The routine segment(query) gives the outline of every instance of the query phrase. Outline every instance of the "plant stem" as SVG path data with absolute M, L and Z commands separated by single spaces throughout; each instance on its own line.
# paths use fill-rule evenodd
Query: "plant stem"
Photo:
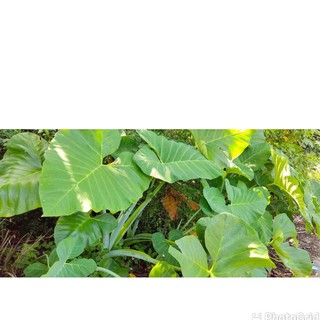
M 164 181 L 161 181 L 155 190 L 149 193 L 143 203 L 142 202 L 139 206 L 128 219 L 124 224 L 121 229 L 114 242 L 113 247 L 121 240 L 133 222 L 138 218 L 145 208 L 151 201 L 153 198 L 160 190 L 165 183 Z
M 153 264 L 155 264 L 159 262 L 160 261 L 151 257 L 147 254 L 141 251 L 130 249 L 118 249 L 120 250 L 115 250 L 111 251 L 104 256 L 106 258 L 119 257 L 117 256 L 127 257 L 131 257 L 143 260 Z
M 184 234 L 185 235 L 189 233 L 195 229 L 196 227 L 196 225 L 193 226 L 187 230 L 183 232 Z
M 100 267 L 98 267 L 97 266 L 96 271 L 105 272 L 105 273 L 113 276 L 114 277 L 120 278 L 120 276 L 112 271 L 111 270 Z
M 136 250 L 130 249 L 121 249 L 117 250 L 113 250 L 103 256 L 106 258 L 109 258 L 121 256 L 124 257 L 130 257 L 140 259 L 153 264 L 156 264 L 162 261 L 153 258 L 144 252 Z M 181 268 L 170 264 L 170 266 L 176 270 L 181 271 Z
M 200 209 L 196 211 L 191 217 L 184 225 L 180 230 L 183 231 L 194 218 L 201 210 L 202 209 Z

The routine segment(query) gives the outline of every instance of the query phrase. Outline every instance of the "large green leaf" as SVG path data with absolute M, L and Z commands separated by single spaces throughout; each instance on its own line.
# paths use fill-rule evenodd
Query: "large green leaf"
M 265 213 L 258 219 L 257 219 L 256 223 L 251 226 L 258 232 L 259 236 L 259 237 L 263 243 L 268 243 L 272 237 L 273 235 L 273 219 L 271 214 L 267 211 L 265 211 Z
M 72 259 L 80 255 L 84 250 L 86 245 L 84 241 L 81 239 L 80 235 L 73 236 L 71 236 L 67 238 L 60 241 L 56 248 L 56 252 L 58 256 L 59 260 L 64 261 L 68 261 L 66 260 Z
M 134 159 L 144 173 L 151 176 L 165 181 L 171 183 L 181 180 L 186 181 L 192 179 L 202 178 L 205 179 L 213 179 L 225 173 L 212 162 L 208 160 L 197 150 L 192 146 L 187 145 L 183 143 L 170 140 L 151 131 L 145 130 L 138 130 L 139 135 L 147 142 L 148 146 L 144 146 L 135 154 Z
M 286 267 L 288 267 L 294 274 L 294 276 L 301 277 L 305 277 L 310 275 L 312 271 L 312 265 L 309 254 L 304 250 L 289 245 L 289 243 L 283 242 L 289 238 L 293 238 L 295 244 L 297 245 L 298 243 L 296 239 L 297 233 L 294 223 L 292 222 L 286 214 L 281 214 L 274 217 L 273 228 L 273 239 L 271 244 L 282 261 Z
M 314 180 L 309 180 L 306 185 L 304 189 L 305 191 L 304 198 L 307 208 L 306 207 L 307 214 L 312 220 L 313 225 L 315 226 L 315 230 L 319 238 L 320 236 L 320 184 L 318 181 Z
M 171 246 L 170 245 L 169 252 L 181 265 L 182 273 L 184 277 L 208 277 L 209 275 L 207 255 L 201 244 L 198 239 L 194 236 L 186 236 L 176 241 L 175 241 L 180 250 L 180 251 Z
M 232 213 L 242 219 L 247 223 L 251 225 L 265 213 L 265 210 L 269 201 L 269 194 L 265 188 L 261 187 L 248 188 L 242 181 L 238 181 L 237 187 L 231 185 L 227 179 L 226 182 L 226 187 L 228 198 L 232 202 L 228 205 L 226 205 L 224 197 L 220 190 L 216 188 L 204 188 L 204 196 L 208 202 L 211 208 L 217 213 L 226 212 Z
M 44 277 L 85 277 L 93 273 L 96 269 L 96 263 L 91 259 L 74 259 L 80 255 L 83 252 L 86 245 L 79 234 L 73 237 L 71 236 L 60 241 L 57 246 L 56 250 L 59 260 L 55 262 L 49 269 L 47 273 L 42 276 Z M 67 260 L 73 259 L 72 262 Z
M 302 189 L 299 184 L 299 181 L 295 178 L 291 176 L 290 167 L 288 161 L 285 156 L 281 156 L 275 151 L 271 149 L 273 163 L 274 163 L 273 175 L 274 179 L 273 184 L 280 188 L 286 195 L 290 197 L 295 201 L 299 208 L 302 214 L 306 221 L 307 227 L 310 228 L 311 224 L 311 220 L 306 211 L 306 206 L 304 200 L 304 194 Z
M 21 133 L 12 137 L 7 144 L 7 150 L 3 158 L 0 162 L 0 217 L 8 217 L 23 213 L 41 207 L 39 195 L 39 177 L 41 172 L 44 153 L 48 146 L 47 142 L 35 134 L 29 133 Z
M 269 258 L 267 248 L 260 240 L 254 229 L 248 226 L 245 222 L 233 215 L 228 213 L 222 213 L 214 217 L 206 219 L 201 228 L 206 227 L 204 236 L 205 246 L 210 255 L 211 259 L 209 265 L 206 253 L 199 240 L 193 236 L 186 236 L 176 241 L 180 251 L 172 247 L 169 248 L 169 253 L 179 261 L 183 276 L 188 277 L 206 277 L 210 275 L 212 277 L 239 277 L 247 276 L 247 273 L 261 267 L 276 267 Z
M 222 167 L 228 167 L 228 159 L 232 160 L 238 157 L 246 148 L 249 145 L 251 137 L 254 134 L 255 130 L 240 130 L 231 129 L 227 130 L 191 130 L 195 140 L 196 146 L 200 151 L 207 159 L 212 160 L 219 164 Z
M 97 267 L 95 261 L 91 259 L 75 259 L 70 262 L 58 261 L 54 263 L 54 264 L 49 270 L 43 277 L 86 277 L 93 273 L 96 269 Z
M 266 140 L 264 133 L 264 130 L 262 129 L 258 129 L 252 134 L 250 142 L 250 146 L 254 146 L 258 144 L 261 144 L 267 141 Z
M 311 275 L 312 269 L 312 264 L 308 252 L 304 250 L 289 245 L 289 243 L 280 243 L 280 250 L 274 248 L 285 266 L 289 268 L 293 273 L 295 277 L 307 277 Z
M 166 239 L 164 235 L 160 232 L 156 232 L 152 234 L 152 243 L 154 248 L 159 255 L 166 261 L 172 265 L 177 265 L 177 262 L 168 252 L 170 246 L 170 242 L 173 242 L 171 241 Z
M 91 245 L 113 230 L 117 225 L 117 220 L 111 215 L 107 213 L 103 213 L 93 217 L 88 213 L 77 213 L 70 216 L 60 217 L 56 224 L 54 232 L 54 236 L 56 244 L 57 244 L 62 240 L 70 236 L 80 235 L 86 245 Z
M 104 164 L 105 157 L 114 153 L 119 148 L 121 136 L 119 130 L 61 130 L 56 135 L 45 155 L 45 159 L 40 180 L 40 195 L 44 216 L 60 216 L 69 215 L 76 212 L 87 212 L 92 209 L 96 212 L 106 209 L 115 212 L 128 208 L 130 204 L 138 201 L 149 186 L 150 178 L 142 173 L 133 161 L 133 153 L 123 152 L 111 163 Z
M 293 223 L 285 213 L 283 213 L 278 215 L 274 218 L 273 225 L 273 239 L 282 242 L 289 238 L 296 238 L 297 234 L 294 223 Z
M 35 262 L 27 266 L 24 270 L 25 277 L 40 277 L 48 272 L 48 266 L 44 264 L 39 262 Z
M 271 149 L 269 144 L 265 142 L 264 143 L 256 144 L 252 146 L 251 145 L 239 156 L 237 160 L 238 160 L 244 165 L 245 165 L 254 171 L 256 171 L 260 169 L 268 160 L 271 154 Z
M 249 180 L 251 181 L 254 177 L 254 171 L 248 166 L 244 164 L 243 164 L 238 158 L 233 161 L 228 159 L 228 167 L 226 167 L 226 172 L 228 173 L 232 173 L 244 176 L 245 177 Z
M 212 258 L 212 262 L 211 273 L 217 277 L 227 277 L 242 276 L 246 273 L 260 267 L 276 267 L 269 258 L 267 248 L 260 240 L 256 232 L 243 221 L 232 214 L 222 213 L 212 218 L 212 223 L 207 228 L 205 232 L 205 242 L 209 253 Z

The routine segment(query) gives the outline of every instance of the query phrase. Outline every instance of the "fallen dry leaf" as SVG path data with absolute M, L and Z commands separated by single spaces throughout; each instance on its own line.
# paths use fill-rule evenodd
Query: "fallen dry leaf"
M 175 197 L 170 194 L 168 194 L 163 198 L 162 203 L 162 204 L 164 208 L 167 212 L 171 220 L 174 221 L 178 219 L 178 208 L 181 202 L 182 201 L 177 200 Z

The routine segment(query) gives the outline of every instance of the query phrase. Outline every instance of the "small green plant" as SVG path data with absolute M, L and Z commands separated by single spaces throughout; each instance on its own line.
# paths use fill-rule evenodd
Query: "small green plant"
M 41 258 L 42 254 L 41 252 L 46 251 L 48 252 L 52 250 L 53 246 L 52 242 L 47 243 L 45 239 L 45 235 L 42 235 L 34 239 L 29 235 L 27 234 L 18 240 L 16 240 L 16 236 L 8 231 L 1 235 L 0 254 L 0 275 L 4 277 L 16 277 L 21 276 L 23 269 L 32 264 L 36 261 Z
M 109 276 L 117 277 L 130 275 L 121 264 L 129 259 L 142 260 L 151 265 L 150 277 L 248 277 L 265 276 L 275 266 L 268 254 L 268 249 L 273 248 L 281 260 L 297 277 L 308 277 L 311 273 L 311 261 L 307 253 L 298 248 L 295 228 L 291 221 L 292 213 L 301 214 L 305 221 L 308 232 L 315 231 L 320 236 L 319 184 L 312 179 L 300 184 L 298 176 L 294 175 L 287 159 L 268 144 L 262 130 L 185 130 L 186 143 L 166 138 L 161 131 L 141 130 L 131 130 L 128 135 L 125 130 L 59 130 L 49 142 L 32 133 L 20 133 L 12 137 L 7 144 L 7 150 L 0 164 L 0 216 L 8 217 L 39 208 L 43 209 L 43 217 L 59 217 L 54 231 L 55 247 L 45 261 L 37 261 L 24 269 L 27 276 L 62 277 Z M 139 222 L 143 220 L 143 213 L 164 186 L 193 180 L 201 189 L 200 208 L 167 234 L 155 230 L 151 233 L 139 233 Z M 143 248 L 143 242 L 150 244 L 148 253 Z

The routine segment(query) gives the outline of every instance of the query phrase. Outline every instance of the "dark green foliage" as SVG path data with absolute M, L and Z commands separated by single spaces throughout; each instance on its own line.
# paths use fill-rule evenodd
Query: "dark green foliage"
M 25 276 L 102 277 L 113 277 L 138 275 L 158 277 L 195 276 L 249 276 L 266 276 L 269 269 L 275 267 L 268 254 L 268 250 L 274 249 L 281 260 L 298 277 L 308 277 L 311 271 L 310 258 L 306 252 L 298 248 L 295 229 L 292 220 L 293 214 L 300 214 L 306 222 L 307 231 L 320 233 L 319 184 L 310 182 L 311 177 L 316 178 L 319 152 L 319 130 L 159 130 L 62 130 L 56 135 L 56 130 L 19 130 L 0 131 L 0 146 L 4 152 L 9 138 L 25 131 L 30 131 L 33 137 L 42 136 L 50 145 L 44 163 L 39 165 L 40 191 L 33 189 L 40 198 L 42 207 L 35 212 L 40 216 L 32 220 L 30 213 L 5 219 L 2 226 L 12 221 L 20 221 L 16 228 L 26 233 L 20 226 L 24 218 L 29 228 L 41 232 L 41 223 L 47 223 L 51 238 L 45 243 L 37 240 L 33 243 L 21 244 L 20 248 L 25 254 L 15 262 L 17 268 L 25 268 Z M 0 165 L 9 167 L 1 177 L 7 184 L 6 194 L 2 194 L 7 204 L 2 215 L 6 214 L 17 201 L 8 196 L 15 186 L 16 176 L 11 173 L 10 163 L 4 159 Z M 10 141 L 12 158 L 20 160 L 19 138 Z M 23 146 L 31 158 L 35 153 L 30 140 L 30 147 L 26 141 Z M 18 181 L 23 185 L 25 178 L 21 174 Z M 44 216 L 60 216 L 59 223 L 55 219 Z M 11 210 L 11 215 L 24 212 Z M 224 243 L 223 250 L 219 247 L 219 243 Z M 55 244 L 51 241 L 55 232 Z M 288 238 L 294 241 L 289 245 Z

